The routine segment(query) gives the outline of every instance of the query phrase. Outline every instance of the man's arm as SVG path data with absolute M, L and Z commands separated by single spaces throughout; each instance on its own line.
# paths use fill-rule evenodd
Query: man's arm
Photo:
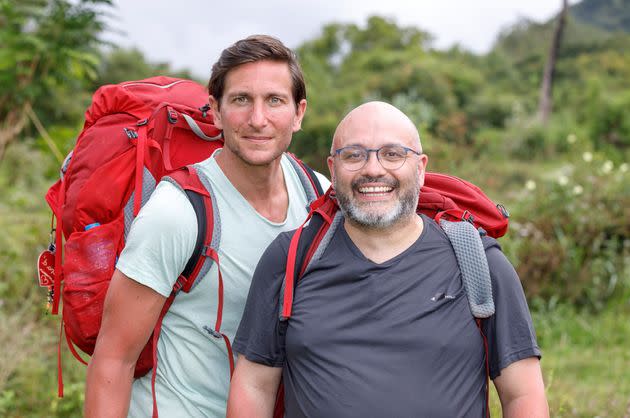
M 280 367 L 272 367 L 256 363 L 248 360 L 243 355 L 239 355 L 237 363 L 233 377 L 231 381 L 227 410 L 227 418 L 271 418 L 273 415 L 277 392 L 280 381 L 282 370 Z
M 502 370 L 500 375 L 494 379 L 494 384 L 497 390 L 503 410 L 503 417 L 508 418 L 549 418 L 549 410 L 547 402 L 539 359 L 535 357 L 531 357 L 514 362 Z
M 148 287 L 134 281 L 118 270 L 116 270 L 110 283 L 105 301 L 102 321 L 94 353 L 88 365 L 84 412 L 85 418 L 98 417 L 126 417 L 128 412 L 135 364 L 154 328 L 166 298 Z

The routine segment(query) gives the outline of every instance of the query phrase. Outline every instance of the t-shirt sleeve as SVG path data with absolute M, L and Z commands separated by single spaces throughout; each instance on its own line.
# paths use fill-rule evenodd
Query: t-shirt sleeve
M 540 357 L 541 353 L 538 346 L 532 320 L 520 280 L 512 265 L 496 245 L 487 249 L 488 262 L 492 278 L 493 295 L 495 306 L 495 314 L 485 324 L 485 331 L 488 338 L 488 343 L 490 370 L 490 378 L 494 379 L 500 375 L 502 370 L 514 362 L 531 357 Z
M 244 312 L 233 345 L 234 351 L 244 356 L 251 361 L 272 367 L 282 367 L 285 361 L 285 338 L 287 322 L 279 320 L 279 300 L 285 272 L 286 260 L 291 234 L 282 232 L 267 248 L 260 259 L 253 276 Z
M 144 205 L 131 226 L 124 249 L 121 254 L 117 263 L 116 268 L 135 281 L 151 288 L 165 297 L 169 296 L 175 282 L 183 270 L 194 249 L 197 236 L 197 223 L 194 209 L 183 192 L 169 182 L 162 181 L 158 185 L 148 202 Z

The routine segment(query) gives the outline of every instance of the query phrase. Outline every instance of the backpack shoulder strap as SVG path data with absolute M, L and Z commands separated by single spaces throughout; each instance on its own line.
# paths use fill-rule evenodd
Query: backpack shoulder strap
M 311 202 L 323 195 L 324 192 L 320 182 L 314 170 L 307 165 L 293 154 L 288 152 L 287 153 L 288 159 L 293 167 L 299 178 L 303 188 L 306 193 L 308 202 Z
M 321 257 L 328 245 L 337 225 L 343 218 L 335 203 L 330 196 L 331 190 L 311 203 L 309 214 L 305 222 L 293 233 L 289 247 L 285 269 L 285 275 L 281 287 L 279 310 L 280 321 L 286 321 L 291 315 L 294 291 L 300 278 L 304 275 L 311 263 Z
M 188 166 L 172 173 L 162 179 L 174 185 L 184 192 L 191 204 L 195 212 L 198 230 L 196 243 L 191 256 L 187 262 L 183 271 L 180 275 L 182 290 L 189 292 L 198 284 L 197 278 L 203 278 L 215 261 L 215 257 L 211 253 L 217 253 L 220 242 L 220 220 L 211 186 L 207 178 L 193 166 Z
M 475 318 L 487 318 L 493 315 L 495 310 L 492 292 L 492 285 L 484 244 L 479 232 L 470 222 L 458 221 L 453 222 L 441 219 L 439 223 L 446 234 L 454 250 L 459 267 L 462 275 L 462 279 L 472 313 Z

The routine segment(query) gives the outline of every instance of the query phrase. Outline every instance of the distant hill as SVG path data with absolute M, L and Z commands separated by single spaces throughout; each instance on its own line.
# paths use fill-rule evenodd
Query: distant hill
M 575 55 L 581 52 L 597 50 L 627 48 L 630 41 L 630 0 L 585 0 L 569 8 L 568 19 L 562 41 L 561 54 Z M 557 14 L 544 22 L 537 22 L 526 19 L 520 20 L 500 33 L 495 43 L 493 50 L 504 54 L 517 63 L 546 56 L 551 38 L 557 22 Z M 561 0 L 553 0 L 557 2 L 559 14 L 561 6 Z
M 630 33 L 630 0 L 583 0 L 582 2 L 570 7 L 570 12 L 573 17 L 583 22 L 608 31 L 622 31 Z

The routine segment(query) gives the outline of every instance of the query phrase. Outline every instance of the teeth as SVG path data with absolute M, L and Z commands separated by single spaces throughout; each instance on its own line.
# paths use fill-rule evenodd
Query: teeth
M 381 186 L 377 187 L 360 187 L 359 190 L 360 193 L 385 193 L 389 192 L 394 189 L 393 188 L 384 186 Z

